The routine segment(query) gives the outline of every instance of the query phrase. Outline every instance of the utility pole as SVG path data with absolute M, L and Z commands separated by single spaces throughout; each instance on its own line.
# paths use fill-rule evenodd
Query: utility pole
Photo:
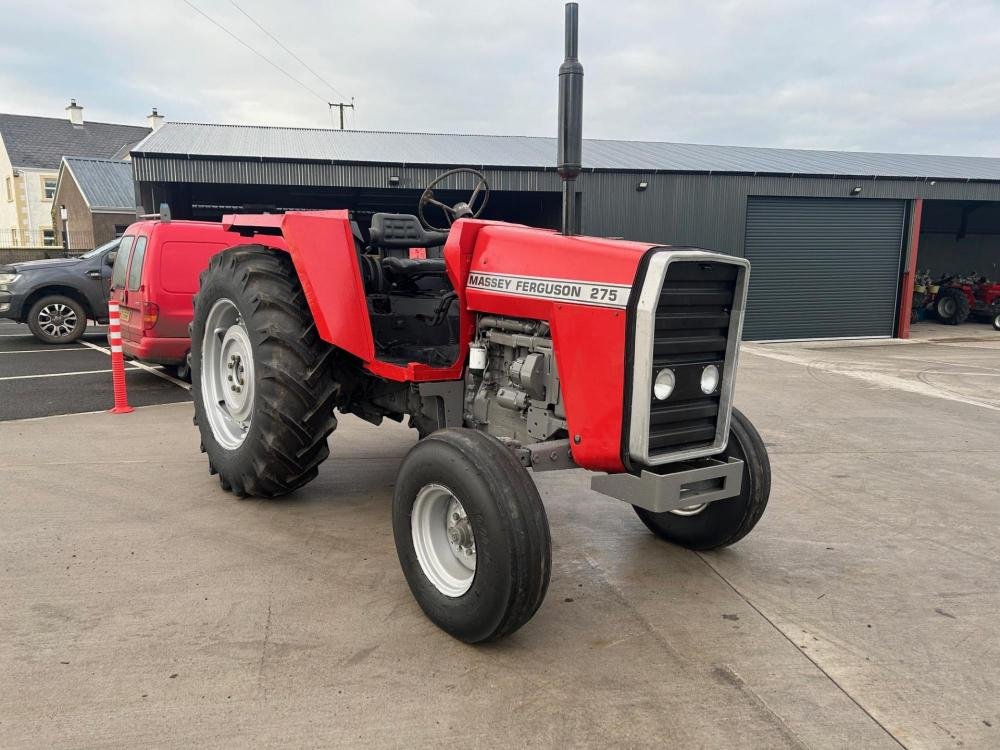
M 354 102 L 354 97 L 352 97 L 350 105 L 342 102 L 338 103 L 328 103 L 331 110 L 336 106 L 339 110 L 339 115 L 340 129 L 344 131 L 344 110 L 349 109 L 354 110 L 355 107 Z

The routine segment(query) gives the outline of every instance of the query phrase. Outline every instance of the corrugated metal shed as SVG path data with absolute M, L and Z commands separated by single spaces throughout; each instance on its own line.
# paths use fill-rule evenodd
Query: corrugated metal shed
M 63 158 L 63 164 L 72 176 L 92 211 L 106 210 L 133 211 L 135 204 L 135 195 L 131 163 L 104 159 L 95 159 L 75 157 Z
M 170 156 L 256 160 L 270 160 L 452 166 L 460 165 L 529 169 L 554 169 L 557 139 L 544 137 L 468 135 L 334 130 L 180 123 L 167 123 L 136 146 L 132 153 L 145 157 Z M 611 140 L 584 139 L 583 162 L 585 169 L 616 171 L 840 176 L 956 180 L 1000 181 L 1000 158 L 824 151 Z

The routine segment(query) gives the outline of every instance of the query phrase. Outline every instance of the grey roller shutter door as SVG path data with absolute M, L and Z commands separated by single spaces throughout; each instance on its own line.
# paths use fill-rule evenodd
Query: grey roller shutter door
M 752 266 L 744 338 L 748 340 L 893 336 L 906 206 L 904 200 L 748 198 L 744 253 Z

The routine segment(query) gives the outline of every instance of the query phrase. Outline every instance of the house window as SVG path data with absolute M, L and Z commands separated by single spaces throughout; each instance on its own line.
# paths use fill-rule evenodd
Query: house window
M 10 175 L 5 178 L 6 198 L 8 202 L 13 202 L 14 200 L 13 179 Z
M 115 238 L 121 237 L 127 229 L 129 225 L 121 224 L 114 224 L 114 234 Z
M 11 243 L 11 247 L 17 247 L 19 243 L 18 242 L 18 230 L 16 227 L 12 227 L 10 231 Z
M 56 191 L 57 177 L 53 176 L 44 176 L 41 178 L 42 186 L 43 200 L 48 201 L 53 200 Z
M 47 247 L 55 246 L 56 243 L 55 238 L 55 233 L 54 229 L 42 229 L 43 245 Z

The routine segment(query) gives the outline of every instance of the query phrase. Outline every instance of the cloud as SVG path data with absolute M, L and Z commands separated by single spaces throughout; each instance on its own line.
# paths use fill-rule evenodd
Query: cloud
M 1000 155 L 1000 6 L 987 0 L 947 3 L 922 0 L 830 3 L 813 0 L 770 0 L 710 2 L 581 0 L 581 57 L 585 67 L 585 132 L 586 136 L 770 146 Z M 556 73 L 562 54 L 562 4 L 556 0 L 517 0 L 456 4 L 433 0 L 340 0 L 336 2 L 236 0 L 244 8 L 344 94 L 357 97 L 357 110 L 347 124 L 367 129 L 548 135 L 555 133 Z M 220 31 L 181 0 L 163 0 L 154 6 L 105 0 L 76 3 L 36 0 L 29 4 L 0 0 L 6 34 L 0 46 L 0 110 L 59 115 L 71 95 L 85 105 L 87 118 L 139 123 L 152 105 L 174 120 L 330 127 L 331 113 L 323 100 L 339 97 L 263 34 L 227 0 L 190 0 L 323 96 L 310 94 Z M 38 43 L 37 28 L 48 29 L 44 46 Z

